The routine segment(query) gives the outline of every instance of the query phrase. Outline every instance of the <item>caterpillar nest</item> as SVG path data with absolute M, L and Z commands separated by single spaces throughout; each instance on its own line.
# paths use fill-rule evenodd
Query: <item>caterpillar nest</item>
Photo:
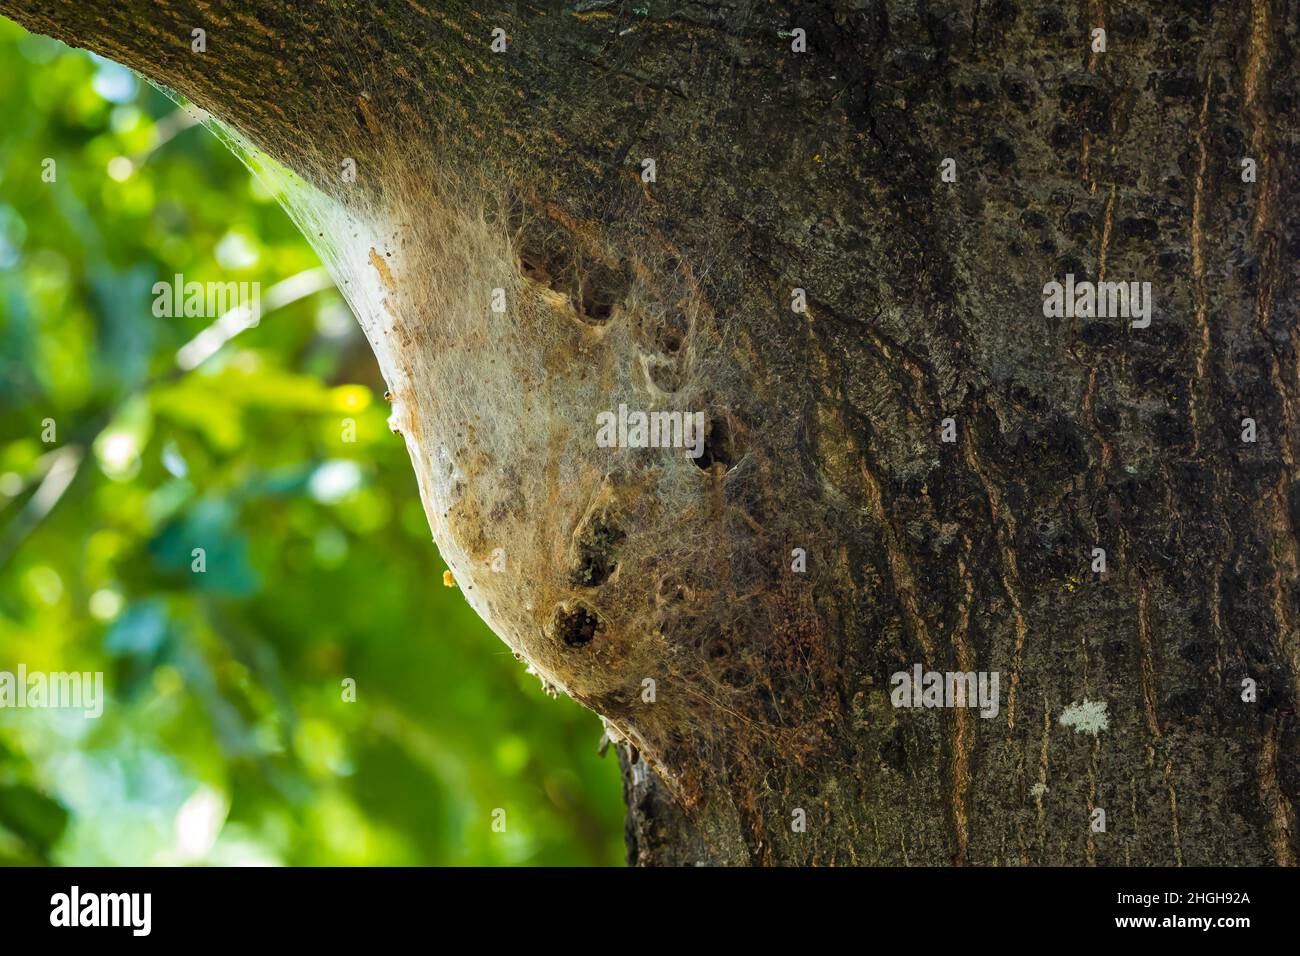
M 684 804 L 693 800 L 712 752 L 744 745 L 745 729 L 798 731 L 793 689 L 768 675 L 788 672 L 798 648 L 757 646 L 746 634 L 774 634 L 786 626 L 764 602 L 744 599 L 784 571 L 780 549 L 761 536 L 759 489 L 773 484 L 731 399 L 745 390 L 728 358 L 724 326 L 702 292 L 701 277 L 662 239 L 624 237 L 616 246 L 600 226 L 573 221 L 552 208 L 452 178 L 438 164 L 395 155 L 366 173 L 367 188 L 335 189 L 329 197 L 243 146 L 244 158 L 277 185 L 286 206 L 328 265 L 374 349 L 390 390 L 393 428 L 406 442 L 435 542 L 468 602 L 549 689 L 562 691 L 592 709 L 652 766 Z M 705 430 L 698 447 L 600 447 L 597 418 L 622 406 L 635 410 L 701 413 Z

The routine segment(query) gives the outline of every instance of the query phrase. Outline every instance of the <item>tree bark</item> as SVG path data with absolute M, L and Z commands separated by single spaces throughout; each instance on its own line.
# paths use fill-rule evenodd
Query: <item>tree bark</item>
M 353 236 L 320 234 L 397 397 L 395 424 L 406 437 L 436 540 L 473 605 L 542 679 L 600 713 L 618 743 L 627 799 L 629 860 L 639 864 L 1286 864 L 1300 853 L 1300 717 L 1297 265 L 1300 246 L 1297 8 L 1292 0 L 1207 3 L 848 0 L 837 3 L 522 2 L 486 11 L 475 3 L 360 0 L 318 6 L 297 0 L 0 0 L 0 10 L 29 28 L 102 53 L 187 96 L 318 188 Z M 705 451 L 597 447 L 595 415 L 618 407 L 704 411 Z M 1150 326 L 1119 316 L 1045 317 L 1046 284 L 1074 280 L 1151 283 Z M 894 707 L 895 673 L 997 672 L 999 709 Z M 357 161 L 355 185 L 331 175 L 345 157 Z M 207 52 L 191 52 L 192 29 L 206 30 Z

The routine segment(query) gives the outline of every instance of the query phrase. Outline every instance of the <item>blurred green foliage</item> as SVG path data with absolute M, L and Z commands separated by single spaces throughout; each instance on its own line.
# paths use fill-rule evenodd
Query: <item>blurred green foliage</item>
M 387 429 L 383 382 L 347 308 L 331 285 L 269 313 L 192 372 L 177 370 L 176 351 L 214 322 L 212 317 L 155 318 L 150 305 L 156 280 L 259 281 L 263 291 L 320 264 L 279 206 L 217 140 L 165 97 L 123 68 L 0 22 L 0 114 L 7 119 L 0 133 L 0 670 L 104 671 L 108 701 L 100 720 L 67 710 L 0 708 L 0 863 L 113 864 L 612 864 L 623 859 L 617 763 L 597 757 L 598 720 L 566 699 L 552 701 L 442 578 L 405 448 Z M 194 547 L 206 549 L 206 573 L 190 570 Z M 506 810 L 506 832 L 491 828 L 495 808 Z M 356 702 L 343 700 L 346 678 L 356 681 Z

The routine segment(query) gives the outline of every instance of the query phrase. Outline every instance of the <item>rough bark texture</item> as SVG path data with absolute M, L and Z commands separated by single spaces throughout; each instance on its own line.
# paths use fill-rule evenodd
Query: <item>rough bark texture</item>
M 318 179 L 302 148 L 382 168 L 399 128 L 465 177 L 503 184 L 531 218 L 513 234 L 523 290 L 583 319 L 536 357 L 558 382 L 586 362 L 599 378 L 640 361 L 649 398 L 688 394 L 711 420 L 708 451 L 665 515 L 661 490 L 671 469 L 642 461 L 601 470 L 596 448 L 562 449 L 587 464 L 507 518 L 447 503 L 411 447 L 443 553 L 477 555 L 496 534 L 532 532 L 529 594 L 488 595 L 481 611 L 542 675 L 606 717 L 621 738 L 630 860 L 642 864 L 1295 864 L 1300 845 L 1298 566 L 1297 257 L 1300 252 L 1297 8 L 1293 0 L 1036 3 L 996 0 L 807 3 L 547 2 L 502 5 L 366 0 L 318 6 L 298 0 L 0 0 L 0 11 L 29 27 L 118 60 L 193 99 L 291 168 Z M 1151 282 L 1155 314 L 1146 329 L 1119 318 L 1043 318 L 1043 285 L 1066 277 Z M 895 709 L 890 675 L 919 665 L 941 671 L 998 671 L 1002 706 L 994 720 L 967 709 Z M 509 469 L 501 461 L 465 473 L 472 501 L 490 503 Z M 1059 722 L 1067 706 L 1104 701 L 1109 725 L 1094 735 Z M 419 362 L 406 361 L 409 389 L 427 391 Z M 192 28 L 208 30 L 208 53 L 190 53 Z M 522 470 L 558 468 L 543 448 Z M 494 26 L 510 37 L 505 54 L 490 51 Z M 792 311 L 792 289 L 806 289 L 807 312 Z M 807 53 L 792 51 L 792 29 L 806 30 Z M 587 416 L 572 426 L 591 445 L 595 430 Z M 1257 422 L 1258 441 L 1242 441 L 1242 418 Z M 956 159 L 956 183 L 940 178 L 943 158 Z M 791 570 L 794 548 L 807 550 L 807 572 Z M 1107 572 L 1091 571 L 1095 547 L 1106 549 Z M 656 159 L 656 181 L 641 179 L 643 158 Z M 1106 29 L 1106 52 L 1093 51 L 1092 30 Z M 655 702 L 642 699 L 643 678 L 657 680 Z M 1105 833 L 1090 826 L 1094 808 L 1106 810 Z

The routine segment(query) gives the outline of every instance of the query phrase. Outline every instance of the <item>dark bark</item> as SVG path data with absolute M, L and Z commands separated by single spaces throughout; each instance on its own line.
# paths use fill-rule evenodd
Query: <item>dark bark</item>
M 1297 422 L 1298 86 L 1295 2 L 1207 3 L 844 2 L 836 4 L 518 3 L 487 13 L 471 4 L 369 0 L 318 7 L 295 0 L 0 2 L 0 10 L 32 29 L 105 54 L 191 97 L 289 166 L 320 181 L 303 148 L 385 170 L 387 151 L 418 136 L 458 175 L 504 184 L 540 224 L 520 236 L 524 275 L 601 311 L 601 297 L 620 303 L 613 322 L 631 322 L 655 305 L 670 319 L 639 327 L 638 347 L 662 377 L 682 376 L 713 425 L 692 507 L 665 516 L 642 469 L 603 475 L 609 527 L 592 539 L 569 499 L 526 501 L 540 544 L 526 572 L 554 583 L 537 619 L 579 598 L 597 625 L 590 643 L 562 648 L 557 629 L 503 627 L 507 642 L 622 733 L 630 859 L 641 864 L 1295 864 L 1300 780 Z M 894 709 L 889 677 L 918 663 L 928 669 L 1001 673 L 1001 712 L 992 720 L 965 709 Z M 1155 308 L 1147 329 L 1120 318 L 1043 318 L 1043 285 L 1066 277 L 1151 282 Z M 545 359 L 566 368 L 617 342 L 556 334 Z M 1094 736 L 1059 723 L 1065 708 L 1085 700 L 1106 702 L 1109 726 Z M 586 580 L 550 565 L 573 537 Z M 208 54 L 189 52 L 191 28 L 208 29 Z M 481 502 L 501 472 L 484 469 L 474 490 Z M 509 33 L 507 54 L 489 51 L 495 26 Z M 1106 549 L 1108 572 L 1092 573 L 1092 548 Z M 642 158 L 656 158 L 657 181 L 641 181 Z M 943 158 L 956 159 L 957 183 L 941 181 Z M 808 312 L 791 310 L 792 289 L 806 289 Z M 793 548 L 807 550 L 807 572 L 791 571 Z M 807 53 L 791 51 L 794 27 L 807 31 Z M 639 696 L 644 677 L 658 681 L 654 704 Z M 1106 28 L 1107 51 L 1091 51 L 1094 27 Z M 1106 809 L 1106 832 L 1091 831 L 1092 809 Z M 1258 441 L 1241 440 L 1245 417 L 1258 423 Z M 1256 182 L 1242 182 L 1242 159 L 1256 161 Z M 1242 701 L 1242 679 L 1257 681 L 1257 700 Z M 940 440 L 944 418 L 955 420 L 956 442 Z M 478 516 L 475 534 L 507 520 Z M 576 262 L 577 285 L 558 280 Z

